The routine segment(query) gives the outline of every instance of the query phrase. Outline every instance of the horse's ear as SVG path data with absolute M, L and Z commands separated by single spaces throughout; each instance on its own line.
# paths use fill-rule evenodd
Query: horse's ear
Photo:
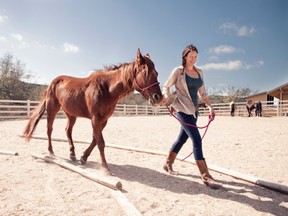
M 151 59 L 150 55 L 148 53 L 144 56 L 146 57 L 150 59 Z
M 145 63 L 144 62 L 144 59 L 141 53 L 139 48 L 138 47 L 137 54 L 137 61 L 141 64 Z

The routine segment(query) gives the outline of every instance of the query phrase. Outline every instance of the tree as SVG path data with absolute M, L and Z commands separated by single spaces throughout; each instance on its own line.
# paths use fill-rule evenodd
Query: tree
M 11 54 L 7 52 L 0 60 L 0 99 L 20 100 L 27 99 L 27 95 L 29 95 L 31 90 L 28 84 L 24 82 L 24 80 L 28 80 L 31 76 L 32 75 L 27 72 L 26 72 L 24 63 L 17 59 Z
M 221 89 L 213 89 L 208 92 L 209 98 L 212 104 L 213 103 L 228 103 L 232 101 L 237 102 L 245 102 L 246 99 L 249 95 L 257 93 L 249 88 L 242 88 L 236 89 L 238 88 L 231 86 L 229 86 Z
M 32 101 L 39 101 L 41 98 L 44 92 L 48 86 L 47 85 L 31 84 L 29 85 L 31 90 L 30 89 L 30 93 L 27 99 L 31 100 Z

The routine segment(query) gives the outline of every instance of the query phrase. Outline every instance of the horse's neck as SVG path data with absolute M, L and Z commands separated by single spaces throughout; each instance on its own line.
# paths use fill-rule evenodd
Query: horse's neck
M 134 90 L 133 85 L 133 79 L 134 79 L 132 71 L 127 70 L 123 71 L 125 70 L 122 68 L 119 69 L 112 72 L 112 79 L 114 79 L 115 80 L 111 81 L 110 88 L 111 93 L 117 94 L 119 99 L 130 93 Z

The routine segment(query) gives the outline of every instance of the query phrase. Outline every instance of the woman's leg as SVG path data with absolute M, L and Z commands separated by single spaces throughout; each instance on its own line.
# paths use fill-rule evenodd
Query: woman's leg
M 197 117 L 196 119 L 193 115 L 188 115 L 184 113 L 180 112 L 176 114 L 178 119 L 186 123 L 181 123 L 182 128 L 184 131 L 186 135 L 186 141 L 188 137 L 190 137 L 193 143 L 193 151 L 195 160 L 202 160 L 204 159 L 202 149 L 202 141 L 201 136 L 198 129 L 196 125 L 197 121 Z M 188 124 L 190 125 L 185 125 Z
M 180 131 L 178 137 L 171 147 L 169 151 L 168 155 L 165 162 L 163 166 L 164 170 L 165 170 L 169 173 L 173 175 L 177 175 L 178 173 L 174 171 L 172 165 L 174 162 L 177 156 L 177 155 L 186 141 L 187 141 L 188 137 L 188 136 L 182 126 L 180 129 Z
M 182 126 L 181 126 L 179 134 L 176 140 L 171 147 L 170 150 L 177 153 L 178 154 L 181 149 L 186 142 L 189 137 Z
M 208 186 L 212 189 L 218 189 L 222 186 L 220 184 L 216 182 L 210 174 L 205 160 L 203 155 L 202 146 L 202 139 L 199 132 L 198 128 L 196 126 L 197 119 L 192 115 L 187 115 L 183 113 L 179 113 L 177 117 L 183 121 L 184 122 L 194 126 L 190 126 L 183 123 L 181 123 L 183 128 L 188 136 L 192 139 L 193 145 L 193 147 L 194 157 L 196 161 L 196 165 L 197 165 L 199 170 L 204 184 Z

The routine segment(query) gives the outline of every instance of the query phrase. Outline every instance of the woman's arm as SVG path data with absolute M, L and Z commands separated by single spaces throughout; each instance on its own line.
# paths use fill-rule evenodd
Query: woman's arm
M 176 68 L 174 68 L 171 73 L 168 79 L 165 83 L 163 87 L 163 98 L 162 103 L 166 105 L 167 105 L 167 104 L 169 100 L 169 98 L 171 94 L 170 89 L 176 82 L 178 76 L 179 70 L 182 70 L 178 67 Z
M 215 114 L 214 109 L 211 103 L 210 102 L 210 101 L 206 92 L 205 86 L 204 83 L 204 78 L 203 73 L 200 69 L 199 71 L 200 75 L 203 81 L 203 85 L 199 88 L 198 92 L 202 101 L 208 106 L 210 112 L 210 116 L 211 114 L 214 118 Z

